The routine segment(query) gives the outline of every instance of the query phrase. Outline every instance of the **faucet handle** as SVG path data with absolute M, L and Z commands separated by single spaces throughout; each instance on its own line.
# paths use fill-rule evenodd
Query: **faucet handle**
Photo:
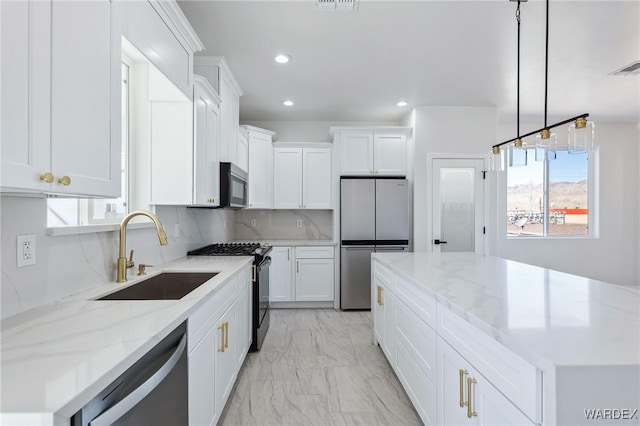
M 138 265 L 138 268 L 139 270 L 137 275 L 140 276 L 146 275 L 145 268 L 148 267 L 152 267 L 153 265 L 146 264 L 142 264 L 142 263 Z
M 133 260 L 134 252 L 134 250 L 131 250 L 130 252 L 130 256 L 128 262 L 127 260 L 126 266 L 127 268 L 131 268 L 135 266 L 135 264 Z

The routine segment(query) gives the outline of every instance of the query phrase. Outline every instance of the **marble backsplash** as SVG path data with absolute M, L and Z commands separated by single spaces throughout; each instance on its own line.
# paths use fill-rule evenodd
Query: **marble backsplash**
M 333 231 L 333 210 L 241 210 L 235 214 L 235 238 L 239 240 L 331 240 Z M 252 226 L 252 220 L 255 220 L 255 226 Z M 297 227 L 299 220 L 302 227 Z
M 1 196 L 1 293 L 1 317 L 4 318 L 36 307 L 54 302 L 97 285 L 115 280 L 115 266 L 118 254 L 119 238 L 117 231 L 59 236 L 48 236 L 46 226 L 46 199 L 21 197 Z M 155 227 L 127 230 L 127 251 L 135 250 L 134 262 L 158 265 L 183 257 L 187 251 L 210 243 L 232 241 L 235 237 L 234 229 L 236 212 L 229 210 L 194 209 L 172 206 L 158 206 L 156 210 L 170 239 L 167 246 L 159 246 Z M 16 236 L 36 234 L 36 265 L 19 268 L 16 265 Z M 175 224 L 179 224 L 179 236 L 175 236 Z

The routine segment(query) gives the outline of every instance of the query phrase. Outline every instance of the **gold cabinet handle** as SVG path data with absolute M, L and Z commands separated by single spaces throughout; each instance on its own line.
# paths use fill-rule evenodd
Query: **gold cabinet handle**
M 469 403 L 464 401 L 464 378 L 468 373 L 468 371 L 463 369 L 459 369 L 459 406 L 462 408 L 467 405 Z
M 467 406 L 467 417 L 469 418 L 476 417 L 478 413 L 474 411 L 472 405 L 473 407 L 473 385 L 477 382 L 475 378 L 473 378 L 469 377 L 468 379 L 467 377 L 467 399 L 468 397 Z
M 225 322 L 225 326 L 224 341 L 224 347 L 225 349 L 229 347 L 228 346 L 229 322 Z
M 289 262 L 290 258 L 290 248 L 288 248 L 287 251 L 287 259 Z
M 256 283 L 256 274 L 257 272 L 256 265 L 253 265 L 252 268 L 252 282 Z
M 47 172 L 39 176 L 41 181 L 43 181 L 47 183 L 52 183 L 54 179 L 53 173 Z
M 225 330 L 225 325 L 223 322 L 218 328 L 220 331 L 221 329 L 221 347 L 216 350 L 219 352 L 224 352 L 225 348 L 224 342 Z
M 296 272 L 299 273 L 299 261 L 296 261 Z
M 58 179 L 58 183 L 63 185 L 65 186 L 69 186 L 71 182 L 71 178 L 68 176 L 63 176 Z
M 377 286 L 377 304 L 380 305 L 381 305 L 381 287 L 379 286 Z

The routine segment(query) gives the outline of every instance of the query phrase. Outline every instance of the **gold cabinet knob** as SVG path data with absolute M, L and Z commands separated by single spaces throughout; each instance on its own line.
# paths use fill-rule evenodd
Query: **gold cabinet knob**
M 53 173 L 47 172 L 39 176 L 40 180 L 41 180 L 47 183 L 52 183 L 54 179 Z
M 214 203 L 215 202 L 215 198 L 211 198 L 211 203 Z
M 69 176 L 63 176 L 58 179 L 58 183 L 63 185 L 66 186 L 70 185 L 71 181 L 71 180 Z

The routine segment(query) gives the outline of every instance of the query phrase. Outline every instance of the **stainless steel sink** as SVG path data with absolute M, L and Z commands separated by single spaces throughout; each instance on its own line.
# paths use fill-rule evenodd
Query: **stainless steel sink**
M 170 272 L 168 273 L 162 273 L 96 300 L 176 300 L 180 299 L 219 273 L 215 272 L 202 273 L 180 272 Z

